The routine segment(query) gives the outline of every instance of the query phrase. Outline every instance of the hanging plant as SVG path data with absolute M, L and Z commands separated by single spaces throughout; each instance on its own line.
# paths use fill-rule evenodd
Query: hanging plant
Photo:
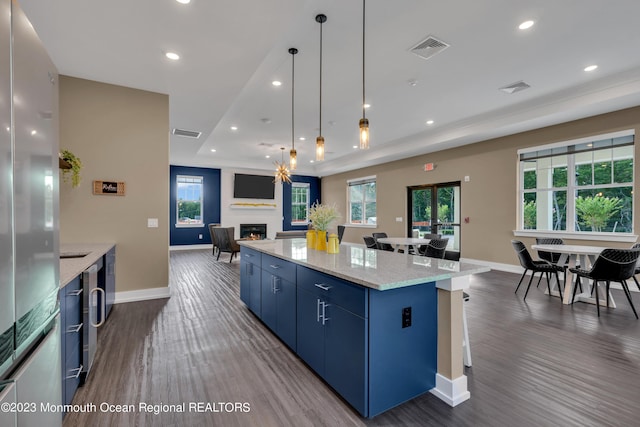
M 81 160 L 68 150 L 64 149 L 59 153 L 60 158 L 66 161 L 71 167 L 67 169 L 62 169 L 63 181 L 67 182 L 71 181 L 72 187 L 77 187 L 81 181 L 80 172 L 82 168 L 82 164 Z

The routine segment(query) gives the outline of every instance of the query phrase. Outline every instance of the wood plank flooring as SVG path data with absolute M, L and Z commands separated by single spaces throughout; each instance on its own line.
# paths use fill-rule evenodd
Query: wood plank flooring
M 68 413 L 63 426 L 507 426 L 628 426 L 640 424 L 640 322 L 635 319 L 622 291 L 613 291 L 619 308 L 604 310 L 598 319 L 594 305 L 580 303 L 564 307 L 557 298 L 544 295 L 542 286 L 530 290 L 526 303 L 522 301 L 523 288 L 517 296 L 514 291 L 519 275 L 494 271 L 474 276 L 467 305 L 473 366 L 466 370 L 472 398 L 453 409 L 429 393 L 369 420 L 361 418 L 280 341 L 239 301 L 239 261 L 230 262 L 223 255 L 217 263 L 208 250 L 171 252 L 171 299 L 119 304 L 99 334 L 99 350 L 87 383 L 77 391 L 73 404 L 93 403 L 99 407 L 95 413 Z M 140 401 L 150 405 L 186 403 L 186 413 L 157 413 L 139 411 Z M 101 403 L 134 405 L 136 410 L 129 413 L 99 411 Z M 218 412 L 189 412 L 189 402 L 210 402 Z M 217 402 L 248 403 L 249 411 L 226 412 Z M 634 303 L 640 309 L 640 294 L 634 293 Z

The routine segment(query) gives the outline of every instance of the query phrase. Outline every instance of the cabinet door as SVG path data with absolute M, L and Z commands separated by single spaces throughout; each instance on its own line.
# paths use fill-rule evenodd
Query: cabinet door
M 317 294 L 311 293 L 304 290 L 298 289 L 297 296 L 297 354 L 317 373 L 321 376 L 324 376 L 325 369 L 324 342 L 324 328 L 320 319 L 320 305 L 321 301 Z
M 277 307 L 276 292 L 273 290 L 276 289 L 278 277 L 273 275 L 266 271 L 262 271 L 261 290 L 261 309 L 260 318 L 272 331 L 277 332 Z
M 241 259 L 240 284 L 240 298 L 249 308 L 250 304 L 250 283 L 249 270 L 252 265 L 243 259 Z
M 250 287 L 249 296 L 249 301 L 248 306 L 259 318 L 261 315 L 261 270 L 258 265 L 253 264 L 249 264 L 249 289 Z
M 323 377 L 340 395 L 362 414 L 367 414 L 365 395 L 367 388 L 367 378 L 366 373 L 368 369 L 365 355 L 367 346 L 367 327 L 365 319 L 355 315 L 336 305 L 330 305 L 325 310 L 325 371 Z
M 276 318 L 277 325 L 276 330 L 279 337 L 291 348 L 295 351 L 296 347 L 296 285 L 292 282 L 277 277 L 276 284 L 277 320 Z

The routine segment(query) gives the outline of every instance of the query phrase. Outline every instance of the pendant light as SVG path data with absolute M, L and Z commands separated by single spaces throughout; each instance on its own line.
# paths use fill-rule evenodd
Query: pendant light
M 367 0 L 363 0 L 363 8 L 362 43 L 362 109 L 363 115 L 359 122 L 360 134 L 360 142 L 359 149 L 369 149 L 369 122 L 365 115 L 365 1 Z
M 281 183 L 285 182 L 287 183 L 291 183 L 290 177 L 290 173 L 286 163 L 284 161 L 284 153 L 285 147 L 281 147 L 281 162 L 275 161 L 276 169 L 274 182 Z
M 290 158 L 289 167 L 291 171 L 295 170 L 297 166 L 297 153 L 295 149 L 295 144 L 294 121 L 294 99 L 295 71 L 295 56 L 298 52 L 298 49 L 294 48 L 290 48 L 288 51 L 292 56 L 292 102 L 292 110 L 291 108 L 292 116 L 292 124 L 291 122 L 292 130 L 292 147 L 290 151 Z
M 324 138 L 322 135 L 322 45 L 322 24 L 327 21 L 326 15 L 322 14 L 318 14 L 315 18 L 316 22 L 320 23 L 320 58 L 319 65 L 320 63 L 319 78 L 319 135 L 316 139 L 316 161 L 323 161 L 325 152 L 325 143 Z

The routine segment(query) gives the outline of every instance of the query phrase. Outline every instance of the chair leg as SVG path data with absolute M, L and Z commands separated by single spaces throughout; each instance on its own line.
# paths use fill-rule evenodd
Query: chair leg
M 640 291 L 640 284 L 635 276 L 636 275 L 632 276 L 637 286 L 639 291 Z
M 572 305 L 575 301 L 575 299 L 576 291 L 578 287 L 579 284 L 581 289 L 582 289 L 581 282 L 581 277 L 578 275 L 576 275 L 576 282 L 574 285 L 573 291 L 572 300 L 571 299 Z
M 562 286 L 560 282 L 558 273 L 559 272 L 555 271 L 556 280 L 558 285 L 558 290 L 560 294 L 560 298 L 563 299 L 563 291 Z
M 638 315 L 635 308 L 633 303 L 632 300 L 631 294 L 627 284 L 626 281 L 622 280 L 621 283 L 625 292 L 625 293 L 633 311 L 636 318 L 637 319 L 638 319 Z
M 609 308 L 610 302 L 609 303 L 610 298 L 609 297 L 610 281 L 606 281 L 606 307 Z
M 472 367 L 472 362 L 470 350 L 470 344 L 469 340 L 467 318 L 466 313 L 465 302 L 463 302 L 463 359 L 464 365 L 468 367 Z
M 552 296 L 550 285 L 550 274 L 549 272 L 545 272 L 545 276 L 546 276 L 548 292 L 549 296 Z M 542 273 L 541 276 L 542 278 Z
M 599 298 L 598 285 L 598 281 L 595 280 L 594 279 L 593 284 L 592 292 L 595 287 L 596 303 L 597 310 L 598 316 L 599 317 L 600 317 Z
M 517 293 L 518 290 L 522 282 L 522 281 L 526 274 L 528 270 L 526 268 L 522 275 L 516 289 L 514 293 Z
M 218 255 L 217 256 L 216 261 L 219 261 L 219 259 L 221 251 L 218 251 Z
M 543 274 L 541 272 L 541 274 L 537 283 L 536 287 L 539 287 L 540 284 L 542 279 Z
M 530 288 L 532 282 L 535 276 L 536 271 L 532 271 L 532 274 L 527 287 L 523 301 L 526 300 L 527 295 Z M 542 275 L 542 272 L 541 273 Z

